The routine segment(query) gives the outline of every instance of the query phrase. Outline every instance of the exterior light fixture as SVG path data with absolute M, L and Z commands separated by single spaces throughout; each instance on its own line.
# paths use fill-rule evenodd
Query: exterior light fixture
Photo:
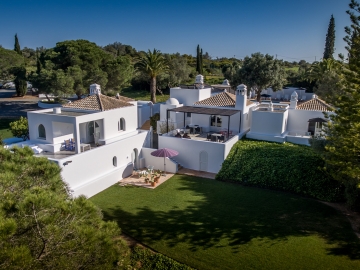
M 64 161 L 63 166 L 69 165 L 67 164 L 72 163 L 72 161 L 70 160 L 65 162 Z

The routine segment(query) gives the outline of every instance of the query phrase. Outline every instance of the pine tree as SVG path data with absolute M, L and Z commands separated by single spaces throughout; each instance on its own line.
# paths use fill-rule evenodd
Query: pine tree
M 360 128 L 360 86 L 359 82 L 360 72 L 360 38 L 359 34 L 360 28 L 360 5 L 355 0 L 351 0 L 350 9 L 347 13 L 349 14 L 352 23 L 350 27 L 346 27 L 345 30 L 347 35 L 344 39 L 347 43 L 346 49 L 348 50 L 349 64 L 347 69 L 344 68 L 342 72 L 345 79 L 343 83 L 344 87 L 342 94 L 337 96 L 334 100 L 335 114 L 330 115 L 331 122 L 329 122 L 327 129 L 327 144 L 323 155 L 326 162 L 326 169 L 337 180 L 344 184 L 345 188 L 345 193 L 348 205 L 353 208 L 360 209 Z
M 198 74 L 201 74 L 201 65 L 200 60 L 201 62 L 200 55 L 200 47 L 198 44 L 197 49 L 196 64 L 196 72 L 197 70 Z
M 325 48 L 323 56 L 323 59 L 329 59 L 329 58 L 333 59 L 334 50 L 335 40 L 335 20 L 333 16 L 332 14 L 330 20 L 326 37 Z
M 15 34 L 15 38 L 14 51 L 16 51 L 19 55 L 23 55 L 22 54 L 20 46 L 18 39 L 17 34 Z
M 122 252 L 126 252 L 125 247 L 120 247 L 115 239 L 120 232 L 116 222 L 103 222 L 101 211 L 93 203 L 82 196 L 73 199 L 69 194 L 69 189 L 62 180 L 60 174 L 60 167 L 44 158 L 34 157 L 32 151 L 29 147 L 23 148 L 15 148 L 10 151 L 0 147 L 0 208 L 0 269 L 114 269 L 114 265 L 120 258 Z

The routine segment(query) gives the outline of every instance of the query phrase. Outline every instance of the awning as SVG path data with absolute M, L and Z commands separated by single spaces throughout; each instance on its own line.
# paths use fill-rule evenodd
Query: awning
M 308 122 L 317 122 L 324 123 L 329 122 L 323 118 L 311 118 L 313 119 L 309 119 Z
M 174 109 L 170 109 L 167 111 L 178 112 L 189 113 L 200 114 L 213 115 L 230 116 L 236 114 L 240 112 L 240 110 L 227 109 L 209 108 L 202 107 L 186 106 L 181 106 L 183 107 L 172 108 Z

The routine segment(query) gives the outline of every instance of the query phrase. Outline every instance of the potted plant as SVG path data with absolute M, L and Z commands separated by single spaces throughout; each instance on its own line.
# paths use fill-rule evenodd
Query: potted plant
M 149 183 L 150 180 L 149 177 L 146 177 L 145 179 L 145 183 Z
M 157 184 L 159 180 L 161 175 L 160 171 L 157 171 L 153 173 L 154 177 L 154 180 Z

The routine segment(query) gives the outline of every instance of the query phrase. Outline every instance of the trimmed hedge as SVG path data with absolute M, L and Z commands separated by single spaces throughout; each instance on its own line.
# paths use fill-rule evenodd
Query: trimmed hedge
M 137 269 L 150 270 L 156 269 L 159 270 L 192 270 L 189 266 L 182 264 L 166 256 L 159 253 L 154 253 L 147 249 L 138 246 L 134 246 L 136 247 L 132 250 L 131 256 L 132 266 L 139 266 L 138 263 L 140 263 L 140 267 Z
M 344 197 L 344 191 L 343 187 L 323 170 L 324 163 L 320 156 L 307 146 L 298 145 L 287 143 L 283 144 L 259 141 L 241 140 L 234 145 L 216 177 L 217 180 L 242 182 L 242 184 L 264 188 L 287 191 L 314 198 L 326 201 L 341 201 Z

